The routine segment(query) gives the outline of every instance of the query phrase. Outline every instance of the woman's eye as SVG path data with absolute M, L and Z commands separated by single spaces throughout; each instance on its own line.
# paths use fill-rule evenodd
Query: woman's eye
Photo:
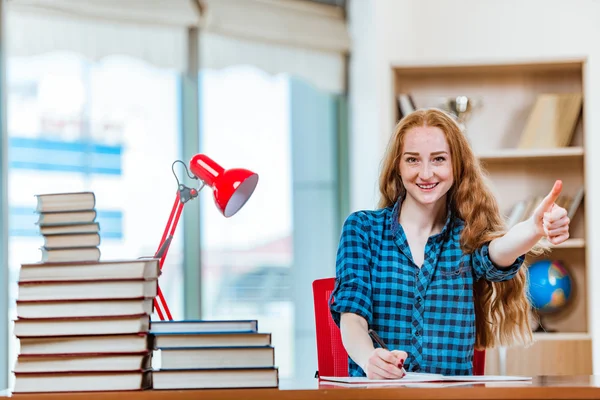
M 438 157 L 437 157 L 433 160 L 436 162 L 440 162 L 440 163 L 445 161 L 445 157 L 440 156 Z
M 415 157 L 409 157 L 405 160 L 409 163 L 413 163 L 417 161 Z

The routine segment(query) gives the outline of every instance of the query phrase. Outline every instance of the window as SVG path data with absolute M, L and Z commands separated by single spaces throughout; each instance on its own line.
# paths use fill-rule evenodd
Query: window
M 336 103 L 338 96 L 319 91 L 309 84 L 287 75 L 269 75 L 253 67 L 237 66 L 220 70 L 204 69 L 200 76 L 200 91 L 201 151 L 212 157 L 225 168 L 242 167 L 259 173 L 259 183 L 252 197 L 239 213 L 228 219 L 222 217 L 214 205 L 209 190 L 201 192 L 202 288 L 203 317 L 209 319 L 258 319 L 259 331 L 271 333 L 280 378 L 290 378 L 316 368 L 311 289 L 311 280 L 334 273 L 337 233 L 337 173 L 336 164 L 337 112 Z
M 7 64 L 7 121 L 9 136 L 9 224 L 10 320 L 16 318 L 15 305 L 20 264 L 41 261 L 39 247 L 44 243 L 35 223 L 35 194 L 87 190 L 95 191 L 101 238 L 100 248 L 103 260 L 150 256 L 155 253 L 170 211 L 177 186 L 171 171 L 171 163 L 179 157 L 179 78 L 175 71 L 154 68 L 142 62 L 122 57 L 112 57 L 99 62 L 90 62 L 76 55 L 57 53 L 38 57 L 9 58 Z M 161 279 L 161 286 L 174 317 L 182 318 L 182 256 L 181 241 L 176 237 L 171 247 Z M 13 337 L 10 352 L 10 367 L 18 350 L 18 341 Z
M 252 197 L 236 215 L 225 219 L 214 206 L 210 191 L 202 191 L 201 220 L 203 286 L 202 290 L 203 316 L 208 319 L 236 319 L 255 318 L 259 320 L 259 329 L 264 332 L 271 332 L 280 374 L 284 375 L 291 370 L 291 350 L 293 346 L 293 312 L 289 271 L 292 264 L 292 213 L 290 128 L 288 79 L 283 76 L 270 76 L 254 68 L 238 67 L 224 70 L 206 70 L 201 72 L 201 151 L 212 157 L 225 168 L 240 167 L 249 169 L 259 174 L 259 183 Z

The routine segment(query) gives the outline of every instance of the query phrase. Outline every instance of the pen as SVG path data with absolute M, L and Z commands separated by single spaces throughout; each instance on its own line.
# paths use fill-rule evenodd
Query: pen
M 369 329 L 368 332 L 371 338 L 382 348 L 389 351 L 388 347 L 387 346 L 375 331 L 371 329 Z

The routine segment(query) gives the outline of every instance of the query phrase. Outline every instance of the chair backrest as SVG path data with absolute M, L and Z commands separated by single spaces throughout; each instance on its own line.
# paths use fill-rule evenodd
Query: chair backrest
M 313 291 L 315 316 L 318 369 L 318 376 L 332 376 L 343 377 L 348 376 L 348 355 L 343 345 L 340 330 L 332 319 L 329 307 L 330 296 L 334 289 L 335 283 L 335 278 L 316 279 L 313 283 Z
M 341 332 L 333 320 L 329 308 L 329 304 L 330 298 L 335 286 L 335 278 L 326 278 L 313 281 L 313 292 L 315 316 L 316 336 L 318 363 L 318 375 L 323 376 L 334 376 L 341 377 L 348 376 L 348 355 L 343 345 L 341 337 Z M 485 350 L 475 350 L 473 360 L 473 375 L 484 375 L 485 367 Z

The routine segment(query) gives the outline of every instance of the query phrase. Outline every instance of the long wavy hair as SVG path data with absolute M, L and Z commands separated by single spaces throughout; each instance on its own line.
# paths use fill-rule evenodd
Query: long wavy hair
M 503 235 L 506 231 L 506 225 L 500 213 L 498 204 L 487 184 L 487 178 L 460 128 L 451 116 L 438 109 L 415 110 L 399 122 L 390 140 L 383 163 L 379 183 L 381 198 L 378 206 L 382 208 L 392 206 L 406 191 L 402 183 L 400 173 L 400 162 L 406 133 L 413 127 L 427 126 L 440 128 L 445 135 L 450 149 L 452 164 L 454 183 L 447 195 L 450 209 L 464 221 L 464 227 L 460 239 L 461 250 L 470 253 L 490 241 Z M 527 292 L 527 273 L 525 265 L 518 272 L 514 278 L 501 282 L 493 282 L 483 279 L 478 280 L 474 285 L 474 300 L 476 331 L 476 340 L 475 347 L 480 349 L 494 347 L 498 345 L 529 344 L 533 340 L 530 325 L 530 304 Z

